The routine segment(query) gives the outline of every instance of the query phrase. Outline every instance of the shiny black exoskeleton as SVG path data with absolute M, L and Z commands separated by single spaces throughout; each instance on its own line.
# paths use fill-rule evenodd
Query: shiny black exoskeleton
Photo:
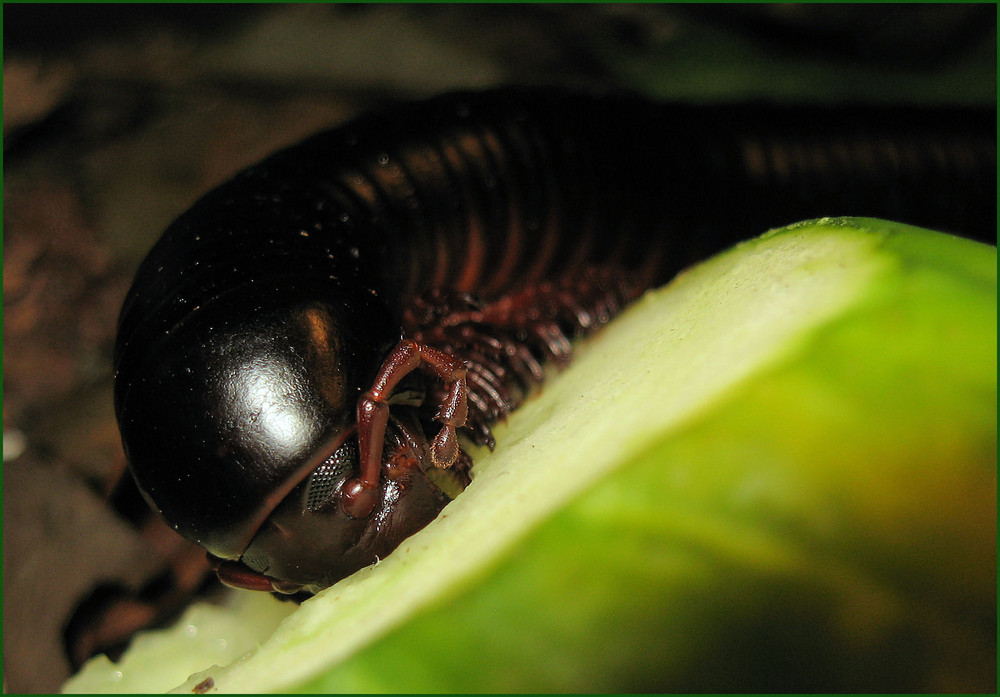
M 489 423 L 507 415 L 541 379 L 540 363 L 568 359 L 567 337 L 602 324 L 638 293 L 704 256 L 775 226 L 828 214 L 884 217 L 995 240 L 995 113 L 878 109 L 704 108 L 526 90 L 453 95 L 374 113 L 277 154 L 209 193 L 172 224 L 141 266 L 123 308 L 115 357 L 115 408 L 131 469 L 146 498 L 175 530 L 206 548 L 219 562 L 219 576 L 232 585 L 285 592 L 315 591 L 384 556 L 435 517 L 449 500 L 435 475 L 451 470 L 458 489 L 468 482 L 467 461 L 453 438 L 458 430 L 489 444 Z

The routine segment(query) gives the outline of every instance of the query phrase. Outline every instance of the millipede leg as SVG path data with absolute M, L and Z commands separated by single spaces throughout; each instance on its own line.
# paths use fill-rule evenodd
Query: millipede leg
M 424 367 L 444 382 L 448 392 L 435 417 L 443 426 L 431 443 L 431 458 L 434 465 L 441 468 L 451 467 L 458 457 L 457 429 L 464 425 L 467 417 L 467 399 L 466 366 L 462 361 L 444 352 L 405 338 L 392 351 L 381 367 L 371 389 L 364 393 L 359 400 L 357 410 L 358 438 L 360 457 L 360 475 L 345 482 L 341 491 L 341 500 L 344 512 L 355 518 L 366 518 L 377 504 L 383 446 L 389 411 L 388 398 L 401 380 L 415 369 Z

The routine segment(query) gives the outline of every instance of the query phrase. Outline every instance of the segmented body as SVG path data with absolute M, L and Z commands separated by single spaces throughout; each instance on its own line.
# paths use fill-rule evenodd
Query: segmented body
M 662 106 L 631 98 L 593 98 L 521 90 L 451 96 L 388 111 L 318 135 L 247 170 L 202 200 L 169 230 L 144 263 L 122 314 L 117 362 L 126 361 L 126 346 L 145 337 L 134 330 L 155 311 L 159 328 L 184 318 L 191 305 L 266 276 L 348 274 L 379 293 L 397 324 L 411 300 L 430 288 L 450 288 L 490 300 L 525 286 L 573 272 L 597 260 L 639 268 L 657 251 L 657 280 L 664 280 L 689 261 L 781 222 L 828 213 L 879 216 L 994 239 L 995 207 L 988 207 L 995 180 L 995 113 L 928 109 L 799 108 Z
M 387 553 L 440 510 L 447 498 L 429 491 L 415 512 L 397 512 L 422 486 L 409 474 L 434 466 L 421 460 L 435 429 L 464 428 L 475 439 L 489 443 L 489 423 L 507 414 L 541 378 L 536 367 L 546 359 L 567 360 L 566 337 L 601 324 L 644 289 L 666 280 L 688 264 L 771 227 L 828 214 L 884 217 L 993 239 L 995 228 L 995 114 L 948 111 L 689 107 L 615 97 L 597 98 L 528 90 L 504 90 L 481 94 L 454 95 L 369 116 L 272 156 L 207 195 L 171 226 L 143 264 L 122 311 L 116 355 L 116 405 L 125 446 L 141 489 L 170 524 L 221 559 L 239 561 L 270 584 L 289 579 L 289 589 L 324 586 Z M 437 374 L 389 371 L 402 381 L 371 398 L 390 411 L 385 470 L 376 480 L 381 507 L 337 550 L 329 549 L 319 527 L 300 542 L 302 558 L 341 555 L 344 562 L 298 574 L 273 561 L 273 545 L 253 552 L 269 524 L 282 529 L 282 509 L 318 511 L 317 492 L 334 497 L 357 460 L 347 444 L 356 426 L 356 406 L 401 338 L 457 358 L 470 368 L 467 380 L 427 351 L 416 364 Z

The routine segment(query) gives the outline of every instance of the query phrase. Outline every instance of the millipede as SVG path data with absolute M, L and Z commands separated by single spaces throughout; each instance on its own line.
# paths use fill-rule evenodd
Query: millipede
M 691 264 L 765 230 L 807 218 L 852 215 L 887 218 L 996 242 L 996 111 L 948 108 L 665 104 L 633 96 L 579 94 L 547 89 L 506 88 L 455 94 L 383 108 L 271 156 L 208 193 L 171 224 L 140 266 L 121 313 L 115 355 L 115 408 L 131 472 L 146 499 L 174 530 L 205 548 L 224 584 L 284 594 L 317 592 L 391 552 L 401 541 L 426 525 L 471 481 L 472 465 L 459 436 L 493 447 L 490 426 L 513 411 L 543 383 L 546 363 L 568 364 L 574 339 L 605 325 L 628 303 Z

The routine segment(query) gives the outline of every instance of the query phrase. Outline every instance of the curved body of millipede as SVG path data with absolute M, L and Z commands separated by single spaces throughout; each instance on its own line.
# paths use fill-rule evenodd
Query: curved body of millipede
M 543 381 L 543 364 L 569 362 L 572 338 L 607 323 L 630 300 L 699 259 L 771 227 L 825 215 L 873 215 L 995 240 L 995 112 L 900 109 L 663 106 L 632 97 L 593 97 L 536 90 L 507 90 L 451 95 L 371 114 L 274 155 L 209 193 L 171 225 L 141 266 L 121 314 L 115 361 L 116 410 L 133 476 L 149 502 L 175 530 L 208 550 L 224 583 L 283 593 L 314 592 L 383 557 L 435 517 L 450 499 L 443 482 L 458 491 L 470 481 L 470 463 L 456 435 L 491 445 L 490 423 L 503 418 Z

